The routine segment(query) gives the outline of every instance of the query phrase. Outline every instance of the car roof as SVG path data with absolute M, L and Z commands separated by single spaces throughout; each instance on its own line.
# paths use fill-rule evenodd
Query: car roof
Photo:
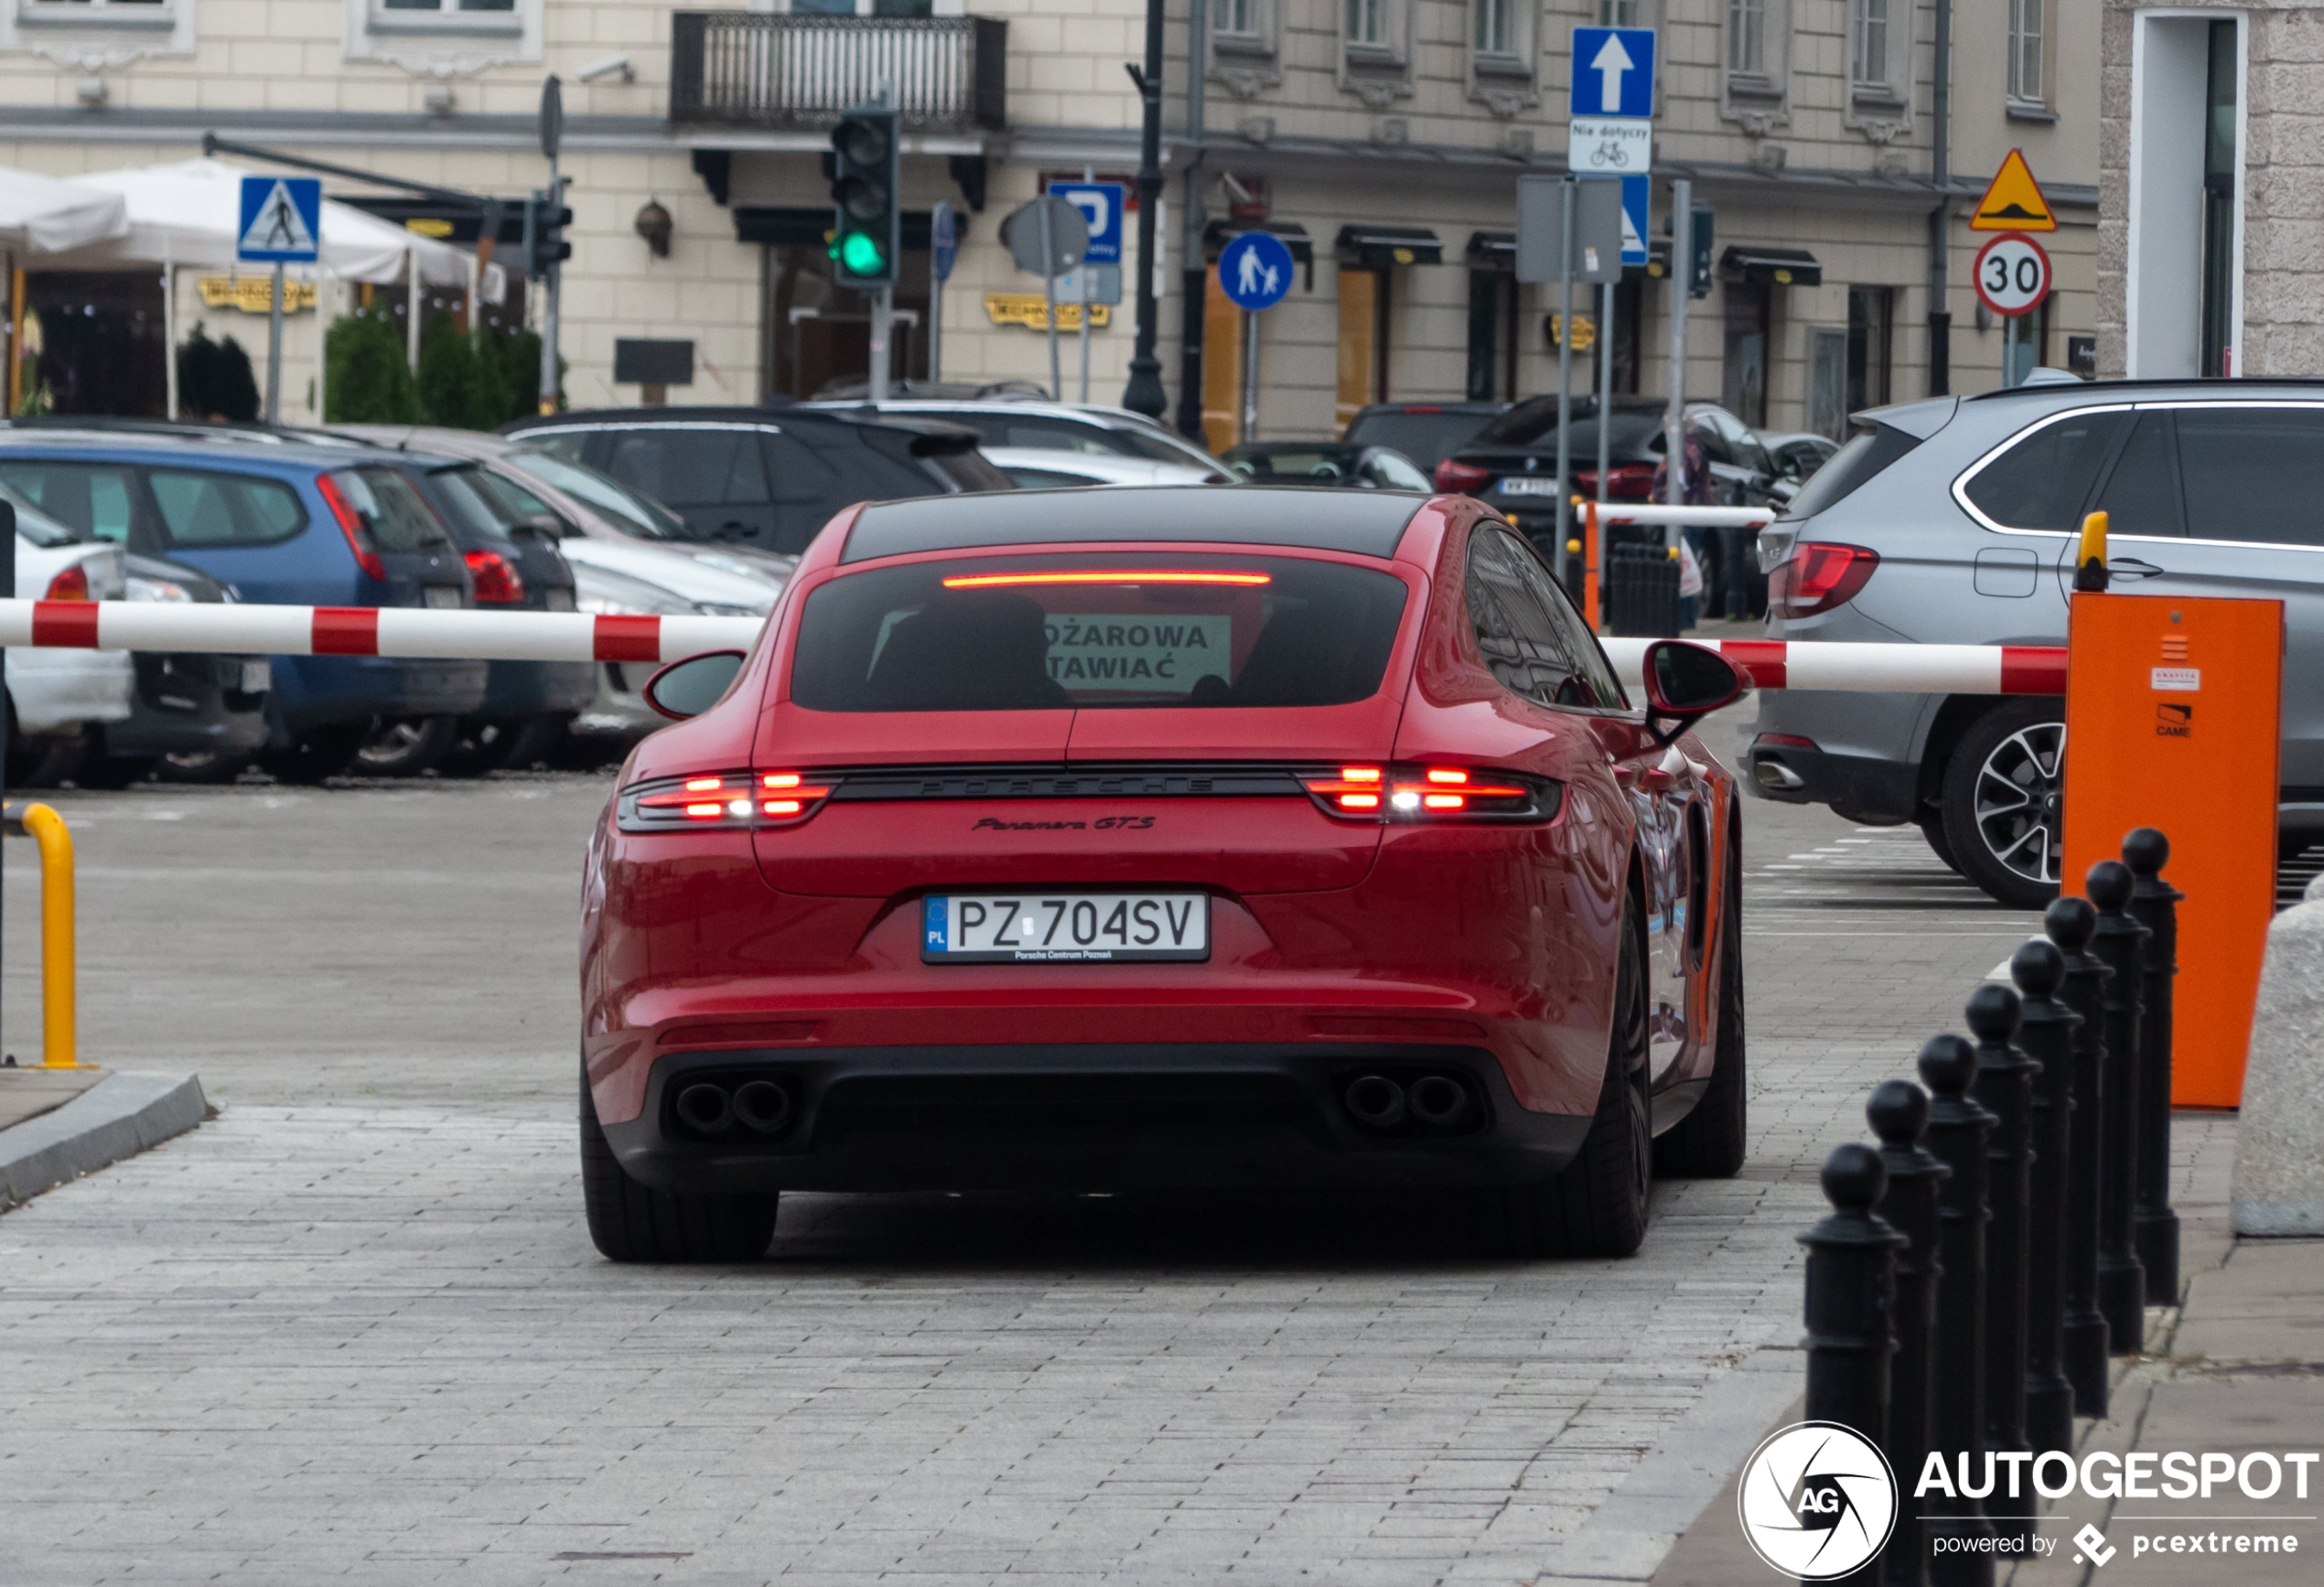
M 1297 546 L 1392 559 L 1413 516 L 1430 498 L 1415 493 L 1381 493 L 1301 488 L 1258 492 L 1180 487 L 1114 487 L 920 498 L 869 505 L 857 515 L 838 560 L 843 563 L 933 551 L 1107 541 Z
M 288 446 L 279 438 L 258 438 L 229 433 L 192 437 L 148 429 L 67 426 L 18 427 L 13 424 L 0 429 L 0 451 L 59 451 L 146 460 L 164 459 L 183 466 L 200 467 L 230 463 L 312 470 L 383 460 L 378 448 L 358 441 L 307 442 Z
M 1446 399 L 1434 401 L 1419 400 L 1372 403 L 1359 409 L 1353 418 L 1383 413 L 1470 413 L 1490 415 L 1501 412 L 1510 405 L 1501 402 Z
M 2208 399 L 2251 400 L 2290 393 L 2310 401 L 2324 393 L 2324 377 L 2208 378 L 2177 377 L 2065 381 L 2048 381 L 1967 394 L 1961 399 L 1964 402 L 2008 402 L 2014 400 L 2065 399 L 2062 405 L 2105 401 L 2117 394 L 2129 396 L 2171 391 Z

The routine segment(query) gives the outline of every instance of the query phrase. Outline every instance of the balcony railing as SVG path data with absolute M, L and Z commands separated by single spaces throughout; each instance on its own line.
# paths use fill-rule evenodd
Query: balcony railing
M 908 129 L 930 132 L 999 130 L 1006 126 L 1006 20 L 967 16 L 916 18 L 843 17 L 719 11 L 674 13 L 670 118 L 673 123 L 729 124 L 777 128 L 814 128 L 832 124 L 842 111 L 869 100 L 887 83 Z

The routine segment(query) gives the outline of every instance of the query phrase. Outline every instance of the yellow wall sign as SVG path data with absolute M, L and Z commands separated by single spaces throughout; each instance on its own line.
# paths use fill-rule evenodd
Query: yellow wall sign
M 987 293 L 984 301 L 992 323 L 998 325 L 1020 325 L 1037 330 L 1048 329 L 1047 303 L 1041 295 Z M 1060 301 L 1057 306 L 1059 329 L 1077 332 L 1081 328 L 1081 304 Z M 1090 305 L 1091 325 L 1103 328 L 1110 324 L 1110 305 Z
M 2057 220 L 2020 150 L 2011 149 L 1968 222 L 1972 231 L 2046 232 L 2057 231 Z
M 204 306 L 212 308 L 233 308 L 251 314 L 267 314 L 270 309 L 271 274 L 239 276 L 204 276 L 198 279 L 198 285 Z M 302 282 L 286 278 L 284 284 L 284 312 L 292 313 L 315 307 L 317 288 L 313 281 Z

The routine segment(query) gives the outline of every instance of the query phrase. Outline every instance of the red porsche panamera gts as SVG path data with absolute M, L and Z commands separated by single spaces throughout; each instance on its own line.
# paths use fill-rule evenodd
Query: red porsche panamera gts
M 584 892 L 582 1145 L 588 1226 L 615 1260 L 732 1260 L 765 1250 L 780 1191 L 1396 1185 L 1466 1190 L 1504 1249 L 1626 1255 L 1643 1239 L 1652 1174 L 1732 1174 L 1743 1160 L 1745 1095 L 1737 787 L 1686 728 L 1742 686 L 1716 652 L 1671 641 L 1648 651 L 1646 704 L 1633 707 L 1594 638 L 1531 547 L 1474 499 L 1338 490 L 1109 489 L 942 498 L 851 509 L 815 540 L 755 648 L 665 668 L 651 693 L 681 722 L 639 745 L 590 845 Z

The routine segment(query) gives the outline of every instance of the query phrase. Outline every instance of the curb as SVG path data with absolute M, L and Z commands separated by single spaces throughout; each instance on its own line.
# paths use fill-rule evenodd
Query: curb
M 56 1185 L 134 1155 L 199 1124 L 210 1112 L 198 1077 L 118 1070 L 61 1107 L 0 1131 L 0 1211 L 13 1207 Z

